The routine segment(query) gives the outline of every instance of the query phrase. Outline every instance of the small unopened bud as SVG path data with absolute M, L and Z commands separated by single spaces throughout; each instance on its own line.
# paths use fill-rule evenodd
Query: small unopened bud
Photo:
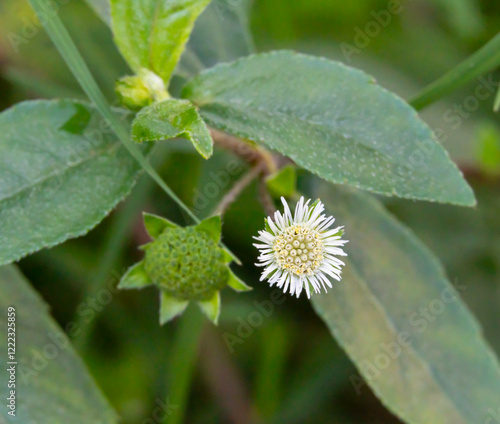
M 132 110 L 139 110 L 155 102 L 164 100 L 170 97 L 167 91 L 163 80 L 153 72 L 146 69 L 141 69 L 136 76 L 127 76 L 119 80 L 116 84 L 116 91 L 122 103 L 128 108 Z
M 160 323 L 163 324 L 182 314 L 190 301 L 195 301 L 210 320 L 216 324 L 220 310 L 220 290 L 227 285 L 237 291 L 246 291 L 251 289 L 230 270 L 228 264 L 235 258 L 218 245 L 221 234 L 221 221 L 219 216 L 207 218 L 196 226 L 180 227 L 162 217 L 145 213 L 144 218 L 145 227 L 153 241 L 140 247 L 147 252 L 143 260 L 129 268 L 120 281 L 119 289 L 142 288 L 151 285 L 157 286 L 161 292 L 160 303 Z
M 209 299 L 218 291 L 227 285 L 229 275 L 229 271 L 225 263 L 222 249 L 205 232 L 197 231 L 194 226 L 185 228 L 168 228 L 153 242 L 147 248 L 145 258 L 145 269 L 154 284 L 158 286 L 172 297 L 184 300 L 204 300 Z

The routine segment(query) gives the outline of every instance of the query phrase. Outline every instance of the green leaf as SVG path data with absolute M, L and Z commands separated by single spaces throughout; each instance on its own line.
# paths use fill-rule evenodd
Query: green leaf
M 498 112 L 500 109 L 500 89 L 498 89 L 495 99 L 494 104 L 494 112 Z
M 222 227 L 220 214 L 215 216 L 211 217 L 204 220 L 199 224 L 195 227 L 199 231 L 203 231 L 209 235 L 214 242 L 218 243 L 221 237 L 221 233 Z
M 390 216 L 376 200 L 362 193 L 323 184 L 317 193 L 325 203 L 327 209 L 346 230 L 346 236 L 350 241 L 346 248 L 348 255 L 342 281 L 335 284 L 328 293 L 313 296 L 312 301 L 315 310 L 353 361 L 367 382 L 384 404 L 405 421 L 412 424 L 483 423 L 487 421 L 489 408 L 497 404 L 500 397 L 500 369 L 498 361 L 484 339 L 478 324 L 457 293 L 467 289 L 467 282 L 458 280 L 457 290 L 448 282 L 443 269 L 431 252 L 416 239 L 412 233 Z M 362 388 L 359 378 L 353 375 L 350 379 L 358 393 Z
M 212 298 L 206 301 L 201 301 L 197 302 L 200 308 L 205 315 L 216 325 L 218 324 L 218 320 L 220 312 L 220 293 L 221 292 L 217 291 Z
M 129 268 L 125 274 L 122 277 L 118 285 L 118 289 L 141 289 L 150 285 L 153 283 L 150 278 L 145 269 L 144 265 L 144 261 L 141 261 Z
M 272 196 L 278 198 L 282 196 L 289 197 L 293 195 L 296 189 L 296 183 L 297 181 L 295 167 L 292 165 L 287 165 L 279 170 L 273 174 L 269 175 L 266 179 L 267 188 L 268 188 Z
M 252 290 L 252 287 L 249 286 L 244 283 L 239 277 L 234 274 L 232 270 L 229 269 L 229 273 L 228 286 L 235 290 L 239 292 L 248 291 Z
M 161 326 L 178 316 L 182 314 L 188 305 L 189 301 L 176 299 L 168 295 L 164 292 L 160 290 L 160 316 L 159 321 Z
M 479 166 L 484 173 L 493 176 L 500 174 L 500 132 L 497 126 L 491 122 L 483 122 L 479 127 L 477 138 L 477 151 L 476 155 L 479 163 Z
M 7 44 L 3 48 L 5 65 L 2 75 L 12 80 L 16 87 L 23 89 L 18 98 L 49 98 L 61 97 L 86 100 L 77 82 L 45 33 L 45 23 L 50 14 L 45 11 L 41 22 L 45 22 L 43 27 L 38 25 L 38 21 L 29 7 L 21 6 L 13 0 L 2 2 L 2 10 L 0 14 L 0 39 L 7 43 L 9 36 L 15 35 L 16 42 L 11 47 Z M 69 7 L 63 7 L 62 2 L 55 0 L 44 0 L 46 10 L 58 10 L 64 16 L 64 20 L 88 66 L 92 69 L 97 80 L 107 98 L 115 100 L 114 83 L 118 77 L 125 74 L 128 68 L 116 48 L 109 29 L 104 26 L 89 7 L 81 2 L 72 2 Z M 26 38 L 26 34 L 34 35 L 34 29 L 38 29 L 36 36 Z
M 156 171 L 143 154 L 131 140 L 128 127 L 117 115 L 117 111 L 113 111 L 107 102 L 103 94 L 68 32 L 57 14 L 51 14 L 47 20 L 45 28 L 57 49 L 61 54 L 71 71 L 89 98 L 92 100 L 105 122 L 105 129 L 108 125 L 116 135 L 123 145 L 142 168 L 162 189 L 166 194 L 170 196 L 178 205 L 194 222 L 199 223 L 198 217 L 187 207 L 170 187 L 165 182 Z M 46 0 L 29 0 L 32 7 L 36 12 L 39 17 L 47 18 L 46 9 Z M 221 242 L 220 244 L 225 250 L 229 250 Z M 239 263 L 238 259 L 235 260 Z
M 1 423 L 69 424 L 74 423 L 113 424 L 118 422 L 117 416 L 99 390 L 86 369 L 84 363 L 77 355 L 67 337 L 50 316 L 47 306 L 15 266 L 0 267 L 0 332 L 6 347 L 0 351 L 0 358 L 3 364 L 7 364 L 7 331 L 8 307 L 15 307 L 16 343 L 16 358 L 17 363 L 16 378 L 17 409 L 15 418 L 7 415 L 7 408 L 3 406 Z M 11 395 L 5 379 L 4 384 L 0 385 L 0 395 L 4 402 Z M 70 335 L 76 335 L 80 328 L 68 325 L 66 329 Z
M 221 62 L 228 62 L 248 55 L 254 52 L 254 43 L 249 29 L 248 18 L 250 1 L 246 0 L 239 0 L 236 4 L 235 0 L 217 0 L 208 5 L 196 21 L 193 31 L 176 70 L 185 77 L 190 78 L 197 74 L 202 70 Z M 111 21 L 109 0 L 86 0 L 104 22 L 111 27 Z
M 421 121 L 414 110 L 401 99 L 375 84 L 373 79 L 362 72 L 339 63 L 319 58 L 284 51 L 250 56 L 232 63 L 217 66 L 200 74 L 184 88 L 183 96 L 193 101 L 200 109 L 201 114 L 209 125 L 247 139 L 264 144 L 293 159 L 297 164 L 331 182 L 350 185 L 381 194 L 473 206 L 476 202 L 472 191 L 447 153 L 437 141 L 428 126 Z
M 111 0 L 111 6 L 112 26 L 116 44 L 131 68 L 137 73 L 142 67 L 151 70 L 168 82 L 188 40 L 196 19 L 209 3 L 211 0 Z
M 111 17 L 110 4 L 109 0 L 85 0 L 89 5 L 95 12 L 100 19 L 109 26 L 111 25 Z
M 224 259 L 224 263 L 228 264 L 234 260 L 235 260 L 233 256 L 229 254 L 226 250 L 223 250 Z
M 58 101 L 34 101 L 22 103 L 0 114 L 0 223 L 0 264 L 9 263 L 35 251 L 61 243 L 70 238 L 85 234 L 96 225 L 130 192 L 140 168 L 111 133 L 95 110 L 85 103 L 62 100 Z
M 164 218 L 157 215 L 144 212 L 143 214 L 144 224 L 146 229 L 148 233 L 152 238 L 156 238 L 167 228 L 176 228 L 179 226 L 174 223 Z
M 132 137 L 137 142 L 165 140 L 180 137 L 191 141 L 199 153 L 207 160 L 213 153 L 213 141 L 209 131 L 205 123 L 200 116 L 195 106 L 191 102 L 184 100 L 170 99 L 156 103 L 142 109 L 137 115 L 132 126 Z
M 248 20 L 250 0 L 216 0 L 209 5 L 197 20 L 189 41 L 178 67 L 178 71 L 190 78 L 197 74 L 202 70 L 223 62 L 229 62 L 253 53 L 255 49 L 249 26 Z

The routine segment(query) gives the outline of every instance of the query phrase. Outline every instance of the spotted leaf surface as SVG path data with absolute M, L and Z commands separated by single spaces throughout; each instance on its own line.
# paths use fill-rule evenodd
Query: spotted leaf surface
M 72 423 L 117 424 L 119 419 L 92 379 L 84 364 L 72 347 L 71 342 L 49 314 L 49 308 L 32 288 L 29 283 L 14 265 L 0 267 L 0 305 L 2 312 L 0 319 L 0 333 L 3 340 L 7 341 L 8 315 L 8 308 L 12 306 L 15 310 L 16 338 L 16 358 L 17 364 L 16 381 L 17 405 L 15 417 L 8 415 L 6 406 L 2 407 L 1 423 L 67 424 Z M 5 403 L 10 393 L 5 379 L 0 388 L 0 394 Z M 5 365 L 9 360 L 7 356 L 7 344 L 0 352 L 0 358 Z
M 412 424 L 471 424 L 492 422 L 500 396 L 500 365 L 484 339 L 477 321 L 461 299 L 460 294 L 467 290 L 467 283 L 458 277 L 455 287 L 450 283 L 437 259 L 412 233 L 387 213 L 379 202 L 365 194 L 349 189 L 322 184 L 316 193 L 325 203 L 326 209 L 345 225 L 350 242 L 345 248 L 348 253 L 342 279 L 328 293 L 312 297 L 313 307 L 358 368 L 364 379 L 386 406 L 406 422 Z M 368 389 L 357 374 L 349 377 L 354 389 L 360 394 Z
M 289 157 L 302 167 L 333 183 L 346 184 L 381 194 L 464 205 L 475 205 L 474 195 L 461 173 L 435 138 L 431 130 L 406 102 L 376 84 L 373 78 L 360 71 L 336 62 L 286 51 L 249 56 L 231 63 L 220 65 L 203 72 L 185 87 L 183 95 L 198 106 L 204 119 L 212 126 L 236 135 L 265 145 Z
M 0 114 L 0 235 L 0 264 L 8 263 L 40 249 L 58 244 L 69 238 L 83 235 L 96 225 L 130 192 L 139 170 L 138 165 L 112 134 L 96 111 L 85 103 L 69 101 L 30 101 L 18 105 Z
M 137 115 L 132 126 L 132 137 L 136 142 L 166 140 L 178 137 L 184 138 L 192 142 L 197 151 L 206 159 L 212 155 L 213 149 L 213 141 L 206 125 L 199 115 L 195 107 L 191 102 L 185 100 L 169 99 L 164 101 L 155 103 L 141 110 Z
M 211 0 L 111 0 L 111 7 L 112 27 L 116 43 L 122 54 L 132 69 L 137 73 L 142 67 L 154 72 L 166 81 L 170 80 L 171 75 L 180 58 L 198 16 L 205 8 Z

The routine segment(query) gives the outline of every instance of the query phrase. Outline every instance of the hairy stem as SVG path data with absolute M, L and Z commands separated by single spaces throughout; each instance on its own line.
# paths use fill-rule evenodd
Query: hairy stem
M 259 146 L 253 146 L 237 137 L 212 128 L 210 130 L 214 142 L 220 147 L 230 151 L 248 162 L 254 165 L 251 171 L 242 177 L 228 193 L 224 197 L 216 209 L 218 213 L 223 213 L 249 183 L 260 174 L 267 175 L 274 173 L 279 169 L 278 160 L 271 152 L 264 148 Z M 274 202 L 270 195 L 264 180 L 262 177 L 259 184 L 259 199 L 266 213 L 269 215 L 273 214 L 275 210 Z
M 222 148 L 230 151 L 237 156 L 240 157 L 248 163 L 253 164 L 260 162 L 264 162 L 266 165 L 266 169 L 268 173 L 273 172 L 276 168 L 273 157 L 270 152 L 263 148 L 251 145 L 249 142 L 246 142 L 237 137 L 216 129 L 210 128 L 211 135 L 215 143 Z
M 224 214 L 228 208 L 237 198 L 246 187 L 266 169 L 264 163 L 260 163 L 255 166 L 247 173 L 240 179 L 238 180 L 230 190 L 223 198 L 218 205 L 215 210 L 215 214 Z
M 268 190 L 264 179 L 261 179 L 259 185 L 259 199 L 264 209 L 264 210 L 268 216 L 273 216 L 273 215 L 276 210 L 276 208 L 273 200 Z

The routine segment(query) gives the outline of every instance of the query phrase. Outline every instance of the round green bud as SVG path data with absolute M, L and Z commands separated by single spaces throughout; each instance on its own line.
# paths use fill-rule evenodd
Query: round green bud
M 168 228 L 148 246 L 145 256 L 145 269 L 152 281 L 168 294 L 173 297 L 184 300 L 207 300 L 226 285 L 229 277 L 229 271 L 224 261 L 224 256 L 222 250 L 207 234 L 192 227 L 184 228 Z
M 141 69 L 136 76 L 127 76 L 117 81 L 116 86 L 116 92 L 122 104 L 132 110 L 139 110 L 151 104 L 156 101 L 160 101 L 169 98 L 163 80 L 153 72 L 146 69 Z

